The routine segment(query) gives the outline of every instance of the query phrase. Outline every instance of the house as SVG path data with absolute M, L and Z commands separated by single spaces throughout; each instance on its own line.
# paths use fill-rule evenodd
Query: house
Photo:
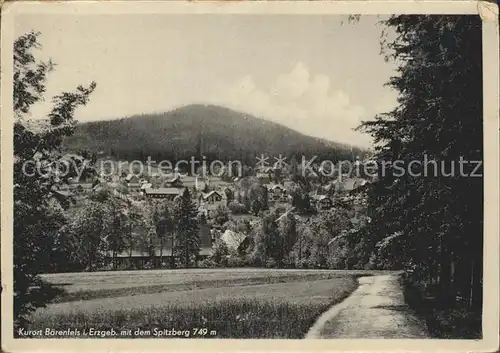
M 103 185 L 107 183 L 106 182 L 105 178 L 101 177 L 96 177 L 92 184 L 92 189 L 95 190 L 99 185 Z
M 220 237 L 220 238 L 226 245 L 228 249 L 228 250 L 237 251 L 242 242 L 245 240 L 246 236 L 245 234 L 240 233 L 227 229 Z
M 143 192 L 144 192 L 145 189 L 151 189 L 153 187 L 152 183 L 143 183 L 140 188 L 142 193 Z
M 260 181 L 263 184 L 268 184 L 270 182 L 270 178 L 269 174 L 265 173 L 260 173 L 260 172 L 256 174 L 256 176 Z
M 276 219 L 276 222 L 280 222 L 281 220 L 286 218 L 290 214 L 294 215 L 293 214 L 293 212 L 294 212 L 296 208 L 294 207 L 292 207 L 286 211 Z
M 209 193 L 203 194 L 202 198 L 203 198 L 204 201 L 208 203 L 213 204 L 217 202 L 221 202 L 222 200 L 222 195 L 216 191 L 210 191 Z
M 198 216 L 204 215 L 206 217 L 210 216 L 209 215 L 209 210 L 203 205 L 202 205 L 198 207 Z
M 74 191 L 75 193 L 80 194 L 87 193 L 91 192 L 93 188 L 93 184 L 91 183 L 78 183 L 74 184 L 70 184 L 69 186 L 69 189 Z
M 333 205 L 333 203 L 331 199 L 328 196 L 324 195 L 314 195 L 313 197 L 313 201 L 315 204 L 317 209 L 320 210 L 324 210 L 331 209 Z
M 125 177 L 125 181 L 130 184 L 130 183 L 135 184 L 139 183 L 140 182 L 139 177 L 133 174 L 129 174 Z
M 286 189 L 283 185 L 279 184 L 274 184 L 272 185 L 267 185 L 267 188 L 270 194 L 272 200 L 281 200 L 285 198 L 286 196 Z
M 166 183 L 168 187 L 179 188 L 183 186 L 183 183 L 179 175 L 178 175 L 171 179 L 166 182 Z
M 346 180 L 342 182 L 339 189 L 342 191 L 350 193 L 363 188 L 368 184 L 368 181 L 364 179 L 360 178 L 352 178 Z
M 127 187 L 129 190 L 130 191 L 139 191 L 141 186 L 141 183 L 139 177 L 133 174 L 128 174 L 125 178 L 126 184 L 127 182 Z
M 106 189 L 106 188 L 108 185 L 108 184 L 105 180 L 101 178 L 97 178 L 92 185 L 92 191 L 95 192 Z
M 205 190 L 208 186 L 209 188 L 209 179 L 208 177 L 204 177 L 196 176 L 195 179 L 195 189 L 198 190 Z
M 173 174 L 173 170 L 171 166 L 165 165 L 164 165 L 161 163 L 160 162 L 157 169 L 160 175 L 160 176 L 164 176 L 171 175 Z
M 164 198 L 172 200 L 176 198 L 174 197 L 181 196 L 184 192 L 185 188 L 157 188 L 155 189 L 151 188 L 147 188 L 143 190 L 144 195 L 149 198 Z

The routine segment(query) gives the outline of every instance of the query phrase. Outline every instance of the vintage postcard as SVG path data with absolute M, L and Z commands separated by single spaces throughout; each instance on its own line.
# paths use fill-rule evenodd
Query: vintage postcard
M 4 3 L 1 19 L 1 217 L 2 349 L 6 352 L 54 351 L 123 352 L 186 351 L 223 352 L 258 351 L 407 351 L 494 352 L 499 345 L 499 86 L 498 6 L 485 1 L 347 1 L 193 2 L 68 1 Z

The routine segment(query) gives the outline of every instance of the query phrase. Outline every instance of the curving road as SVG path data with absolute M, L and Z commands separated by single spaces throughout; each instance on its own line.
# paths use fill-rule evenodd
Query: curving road
M 368 277 L 363 277 L 359 279 L 360 286 L 347 299 L 331 308 L 320 317 L 304 338 L 311 339 L 323 338 L 327 339 L 340 338 L 386 338 L 403 339 L 414 338 L 428 338 L 425 326 L 412 312 L 405 303 L 401 286 L 398 280 L 398 275 L 379 275 Z

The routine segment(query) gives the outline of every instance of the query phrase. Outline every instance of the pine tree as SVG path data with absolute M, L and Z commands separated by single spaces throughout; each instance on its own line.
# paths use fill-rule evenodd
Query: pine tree
M 112 262 L 113 268 L 116 268 L 116 258 L 119 252 L 125 249 L 126 243 L 123 235 L 126 231 L 127 219 L 127 212 L 123 200 L 111 195 L 107 202 L 105 203 L 106 211 L 102 217 L 102 220 L 108 224 L 107 240 L 108 247 L 112 254 Z
M 295 216 L 289 213 L 284 217 L 283 217 L 279 223 L 279 231 L 282 241 L 284 257 L 287 261 L 289 255 L 293 248 L 297 240 L 297 236 L 296 221 Z
M 165 243 L 168 233 L 172 231 L 173 225 L 173 221 L 171 215 L 170 206 L 168 202 L 154 200 L 149 204 L 148 209 L 148 224 L 150 224 L 151 230 L 155 235 L 155 237 L 158 241 L 160 266 L 162 266 L 163 262 L 163 252 Z
M 174 212 L 176 224 L 175 227 L 176 232 L 175 247 L 172 253 L 179 257 L 181 262 L 185 268 L 188 268 L 192 262 L 193 258 L 196 259 L 200 251 L 200 234 L 196 206 L 192 201 L 188 189 L 185 189 L 184 193 L 179 197 L 177 198 Z
M 135 239 L 133 231 L 134 227 L 140 225 L 144 225 L 145 221 L 142 213 L 140 209 L 129 199 L 127 201 L 126 215 L 127 217 L 127 222 L 125 234 L 126 234 L 126 245 L 128 248 L 129 263 L 132 267 L 132 257 L 133 249 L 136 247 L 137 239 Z

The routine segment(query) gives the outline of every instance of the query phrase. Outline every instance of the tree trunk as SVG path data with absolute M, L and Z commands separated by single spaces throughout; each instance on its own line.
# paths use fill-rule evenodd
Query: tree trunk
M 160 268 L 162 268 L 163 262 L 163 237 L 164 236 L 160 237 L 160 252 L 159 256 L 160 262 Z
M 302 258 L 302 234 L 300 234 L 299 237 L 299 265 Z
M 175 262 L 174 245 L 174 241 L 175 235 L 176 234 L 172 233 L 171 250 L 171 267 L 172 269 L 175 268 Z
M 473 271 L 471 281 L 471 306 L 473 310 L 481 310 L 482 305 L 483 287 L 482 279 L 483 275 L 483 265 L 482 261 L 478 261 L 478 259 L 473 259 Z
M 132 253 L 133 243 L 132 228 L 132 224 L 133 223 L 129 222 L 129 265 L 131 269 L 132 267 Z M 129 213 L 130 215 L 130 212 Z
M 439 302 L 442 306 L 447 306 L 453 302 L 450 302 L 452 294 L 451 291 L 451 256 L 449 248 L 446 240 L 447 236 L 442 234 L 441 238 L 440 265 L 440 277 L 438 298 Z

